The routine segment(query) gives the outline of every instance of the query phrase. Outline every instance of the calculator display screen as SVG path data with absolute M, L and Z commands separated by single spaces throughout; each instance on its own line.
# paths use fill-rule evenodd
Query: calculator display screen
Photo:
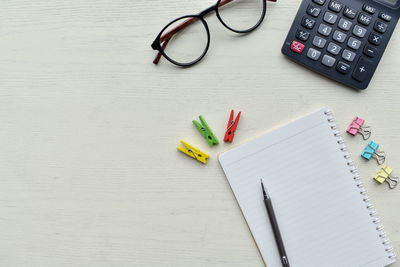
M 380 0 L 381 2 L 389 4 L 394 6 L 395 5 L 397 4 L 399 0 Z

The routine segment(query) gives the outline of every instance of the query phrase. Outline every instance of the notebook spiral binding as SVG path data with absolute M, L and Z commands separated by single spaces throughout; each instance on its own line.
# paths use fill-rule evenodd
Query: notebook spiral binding
M 338 128 L 335 123 L 335 121 L 330 110 L 325 110 L 325 114 L 333 132 L 335 137 L 338 138 L 337 142 L 340 147 L 340 150 L 344 153 L 344 157 L 346 160 L 351 172 L 354 176 L 353 178 L 356 183 L 356 185 L 359 189 L 365 203 L 373 222 L 376 226 L 376 230 L 377 230 L 382 241 L 382 245 L 383 245 L 390 259 L 397 258 L 390 243 L 385 234 L 383 226 L 381 225 L 373 206 L 370 202 L 367 192 L 361 181 L 360 176 L 358 173 L 349 153 L 344 143 L 344 141 Z

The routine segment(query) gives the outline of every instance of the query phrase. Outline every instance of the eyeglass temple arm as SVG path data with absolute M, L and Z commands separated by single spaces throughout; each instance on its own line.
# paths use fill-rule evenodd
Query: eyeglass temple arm
M 196 18 L 190 18 L 183 22 L 160 37 L 160 43 L 163 43 L 162 48 L 162 50 L 164 50 L 168 43 L 168 42 L 172 36 L 181 30 L 195 22 L 198 19 Z M 160 60 L 162 55 L 159 51 L 153 62 L 154 64 L 158 64 L 159 60 Z M 220 2 L 219 6 L 222 6 L 234 0 L 224 0 Z
M 162 55 L 159 51 L 156 57 L 153 62 L 155 64 L 157 64 L 159 61 Z M 168 40 L 165 40 L 162 46 L 162 50 L 164 50 L 168 43 L 170 39 L 166 39 Z

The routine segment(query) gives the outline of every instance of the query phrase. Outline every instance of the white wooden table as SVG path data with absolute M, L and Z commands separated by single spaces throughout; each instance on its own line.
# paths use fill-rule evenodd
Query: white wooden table
M 228 31 L 212 15 L 208 20 L 212 38 L 209 53 L 201 63 L 190 69 L 176 68 L 163 59 L 157 67 L 151 63 L 155 54 L 149 46 L 164 25 L 178 16 L 196 13 L 215 1 L 141 0 L 51 1 L 5 0 L 0 2 L 0 141 L 0 265 L 10 267 L 41 266 L 264 266 L 228 184 L 217 161 L 217 154 L 233 147 L 222 143 L 211 150 L 190 122 L 202 113 L 221 141 L 231 108 L 243 112 L 235 138 L 235 145 L 323 106 L 332 108 L 342 131 L 356 115 L 362 116 L 373 129 L 373 138 L 388 155 L 387 163 L 400 175 L 400 95 L 399 84 L 400 54 L 400 29 L 396 31 L 368 90 L 359 92 L 319 76 L 291 62 L 281 54 L 280 50 L 301 1 L 284 0 L 269 5 L 267 18 L 260 29 L 242 38 Z M 379 169 L 376 163 L 363 161 L 359 155 L 365 143 L 360 137 L 351 138 L 346 135 L 346 140 L 395 251 L 400 254 L 400 188 L 389 190 L 386 185 L 378 186 L 370 177 Z M 182 138 L 211 154 L 210 162 L 204 166 L 175 150 Z

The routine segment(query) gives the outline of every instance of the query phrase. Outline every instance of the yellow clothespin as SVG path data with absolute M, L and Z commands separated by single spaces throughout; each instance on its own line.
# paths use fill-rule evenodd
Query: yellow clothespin
M 185 148 L 179 147 L 177 147 L 178 150 L 195 159 L 199 161 L 204 164 L 206 164 L 209 157 L 210 156 L 203 152 L 183 141 L 181 141 Z
M 374 177 L 374 180 L 379 183 L 381 184 L 385 182 L 387 182 L 390 188 L 390 189 L 394 189 L 397 185 L 399 181 L 399 178 L 391 176 L 391 175 L 393 171 L 391 168 L 386 165 L 384 165 L 378 172 Z

